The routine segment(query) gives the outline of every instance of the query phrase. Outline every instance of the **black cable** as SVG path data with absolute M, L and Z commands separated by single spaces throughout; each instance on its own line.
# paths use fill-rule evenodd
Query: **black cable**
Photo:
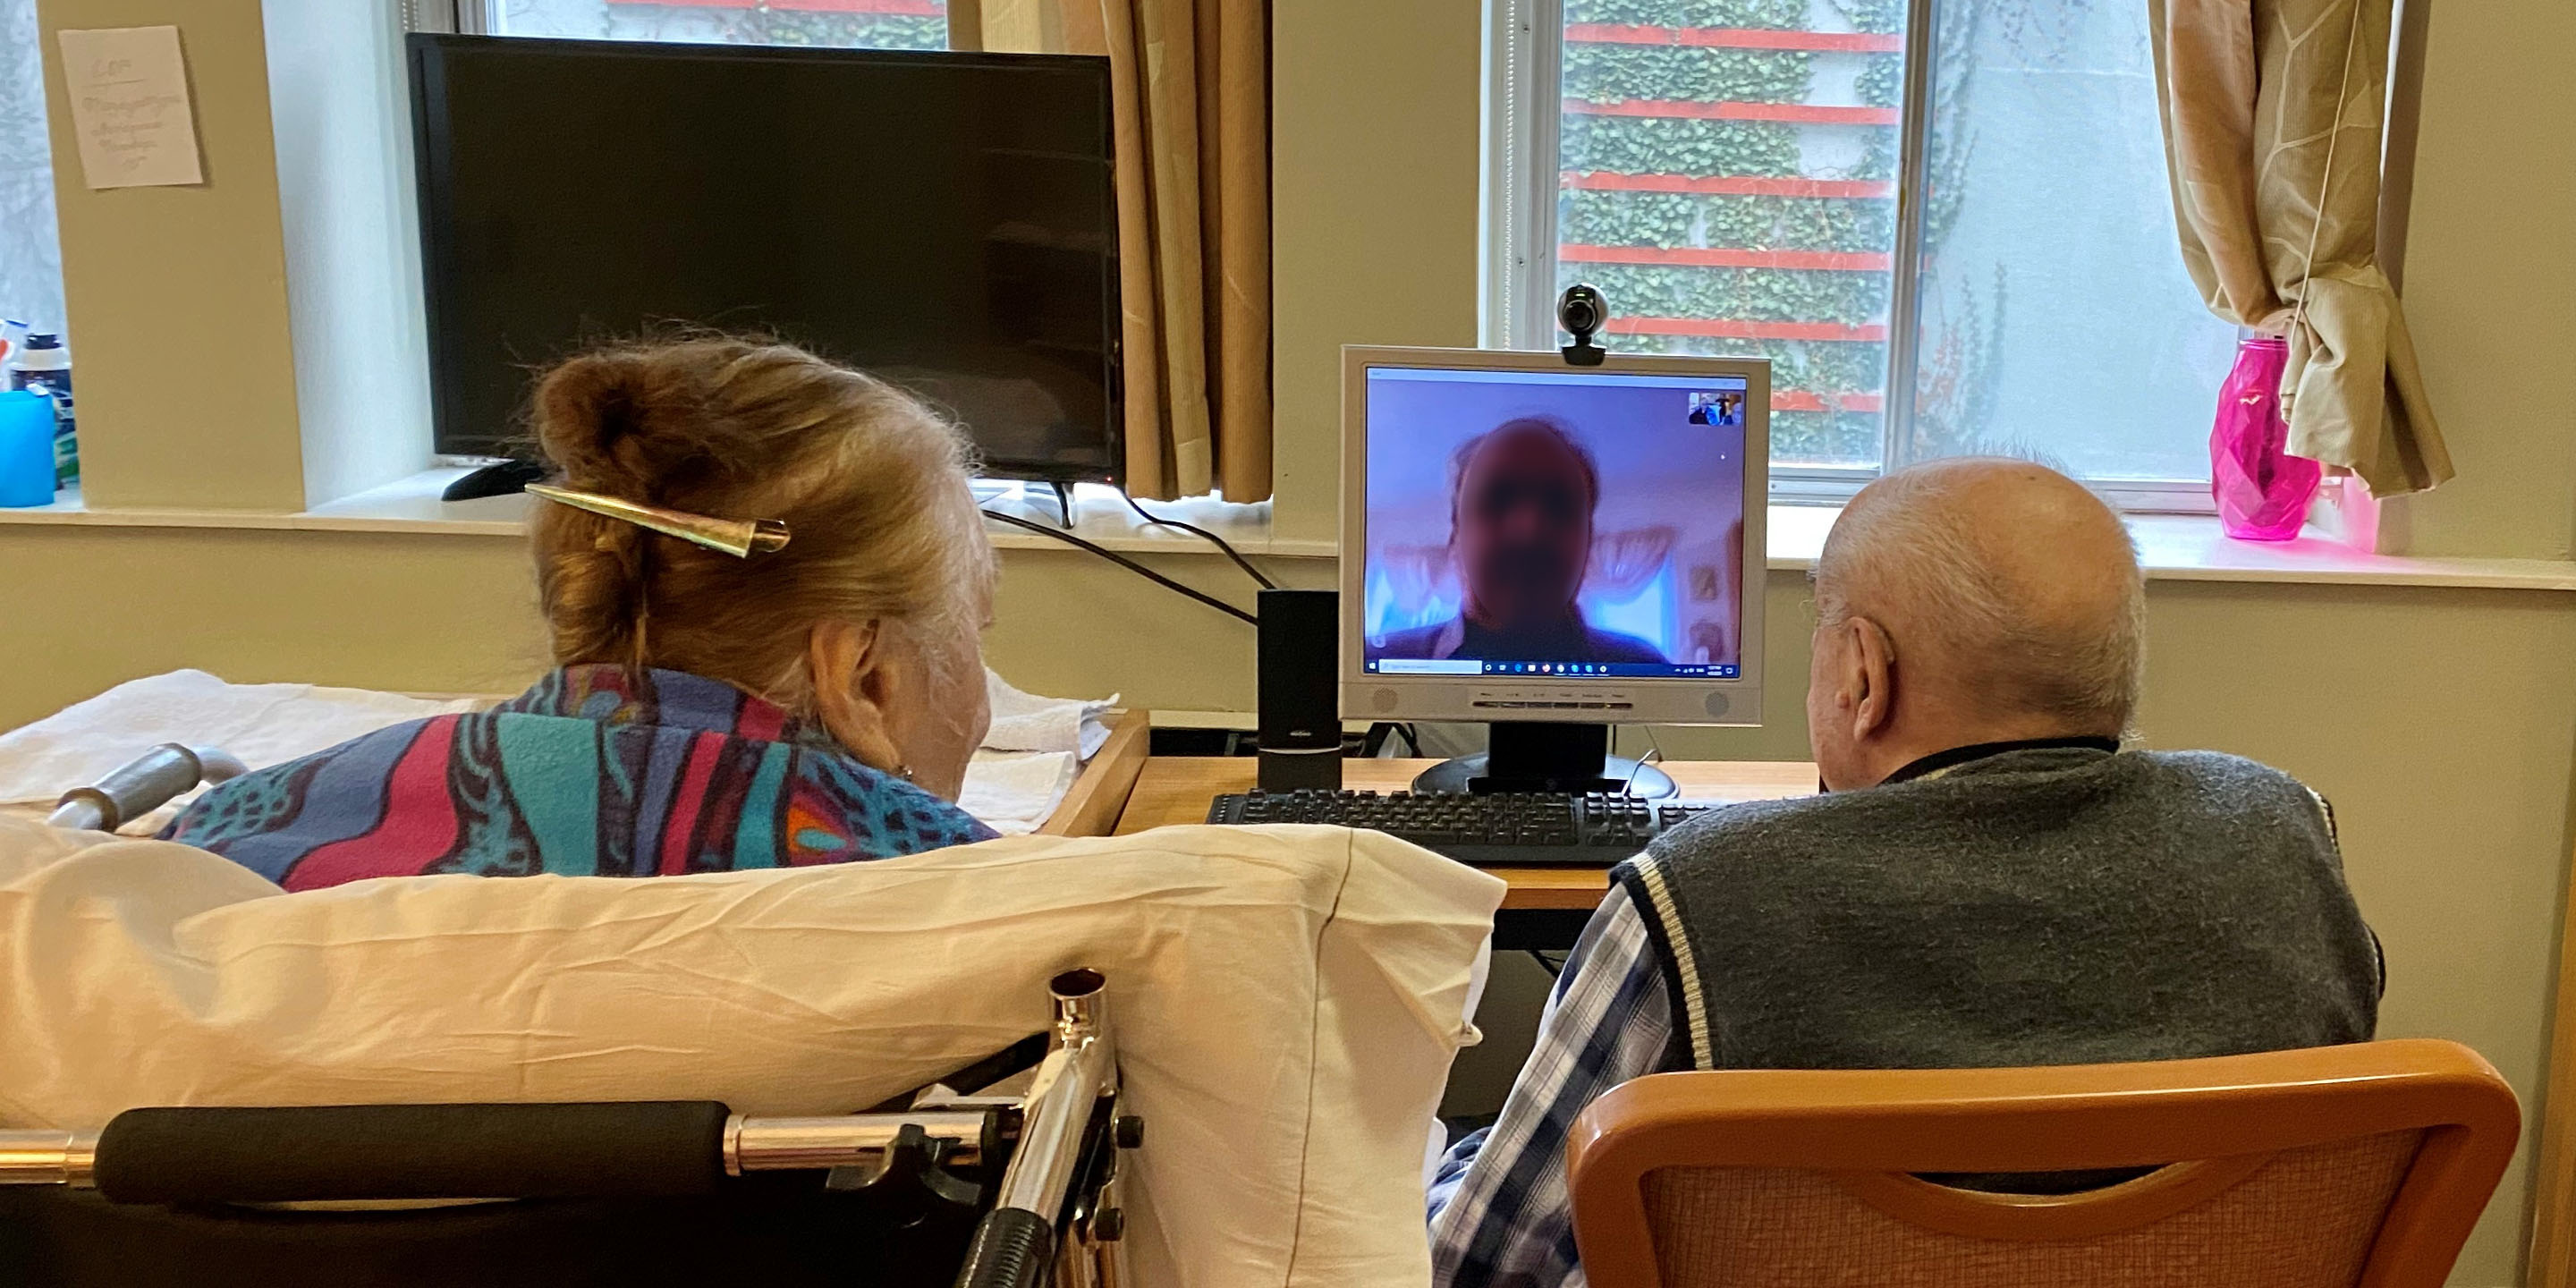
M 1254 614 L 1190 587 L 1152 570 L 1133 560 L 1075 535 L 1035 522 L 985 508 L 981 513 L 989 519 L 997 520 L 1065 542 L 1108 560 L 1166 588 L 1226 613 L 1247 623 L 1257 624 L 1258 620 Z
M 1148 524 L 1169 527 L 1196 535 L 1212 543 L 1218 548 L 1263 589 L 1277 589 L 1277 584 L 1261 572 L 1223 538 L 1208 530 L 1186 522 L 1156 516 L 1146 510 L 1133 496 L 1122 491 L 1120 495 Z
M 1561 977 L 1564 964 L 1562 958 L 1552 961 L 1545 952 L 1535 949 L 1524 950 L 1552 979 Z
M 1423 754 L 1416 729 L 1412 723 L 1407 722 L 1396 724 L 1395 730 L 1403 739 L 1413 758 L 1422 758 Z

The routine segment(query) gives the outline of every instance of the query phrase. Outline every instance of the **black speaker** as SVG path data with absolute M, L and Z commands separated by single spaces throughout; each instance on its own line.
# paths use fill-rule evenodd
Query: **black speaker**
M 1280 792 L 1305 788 L 1338 789 L 1341 784 L 1341 727 L 1337 707 L 1338 592 L 1330 590 L 1271 589 L 1258 595 L 1258 785 L 1263 791 Z

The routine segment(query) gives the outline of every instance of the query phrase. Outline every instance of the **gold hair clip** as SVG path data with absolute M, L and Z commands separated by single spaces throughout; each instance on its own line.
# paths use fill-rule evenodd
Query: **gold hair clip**
M 626 522 L 740 558 L 777 552 L 787 546 L 791 536 L 788 526 L 778 519 L 726 520 L 647 506 L 599 494 L 531 482 L 524 490 L 549 501 Z

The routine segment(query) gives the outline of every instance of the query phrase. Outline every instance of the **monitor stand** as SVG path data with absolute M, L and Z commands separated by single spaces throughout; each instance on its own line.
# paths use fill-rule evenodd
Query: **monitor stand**
M 1609 755 L 1609 725 L 1541 722 L 1496 722 L 1490 725 L 1489 752 L 1448 759 L 1418 775 L 1411 785 L 1415 793 L 1604 792 L 1647 798 L 1672 797 L 1678 790 L 1670 776 L 1650 765 Z
M 507 459 L 485 465 L 451 482 L 443 491 L 440 500 L 454 502 L 521 493 L 526 484 L 543 480 L 547 474 L 546 466 L 530 461 Z

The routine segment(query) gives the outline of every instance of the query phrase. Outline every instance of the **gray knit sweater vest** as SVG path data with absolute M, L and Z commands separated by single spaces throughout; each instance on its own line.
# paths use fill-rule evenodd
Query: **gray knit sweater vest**
M 2225 754 L 2048 748 L 2007 751 L 1916 780 L 1805 799 L 1735 805 L 1678 828 L 1615 873 L 1643 914 L 1673 1002 L 1675 1037 L 1666 1068 L 1926 1068 L 2018 1066 L 2189 1058 L 2369 1040 L 2381 985 L 2377 947 L 2345 885 L 2331 818 L 2321 799 L 2286 774 Z

